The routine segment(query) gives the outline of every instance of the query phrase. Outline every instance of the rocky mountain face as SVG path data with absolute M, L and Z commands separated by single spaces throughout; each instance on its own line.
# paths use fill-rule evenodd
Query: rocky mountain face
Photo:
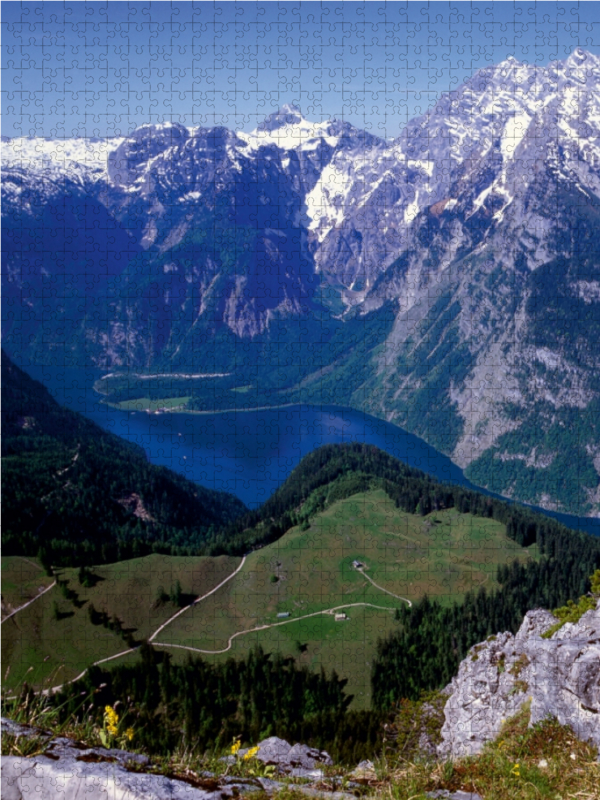
M 517 634 L 503 633 L 473 647 L 446 691 L 449 697 L 444 710 L 445 720 L 438 752 L 439 756 L 456 758 L 480 753 L 485 743 L 497 737 L 504 721 L 518 713 L 524 703 L 530 703 L 530 726 L 550 715 L 562 724 L 570 726 L 579 740 L 591 742 L 600 749 L 600 602 L 595 609 L 587 611 L 577 623 L 567 623 L 549 638 L 542 638 L 542 634 L 556 623 L 556 619 L 550 612 L 539 609 L 527 613 Z
M 295 106 L 283 106 L 252 133 L 187 127 L 173 123 L 141 126 L 126 137 L 99 141 L 14 139 L 2 144 L 4 338 L 9 351 L 37 361 L 58 358 L 115 368 L 162 369 L 202 366 L 206 371 L 251 373 L 257 381 L 272 379 L 273 364 L 279 366 L 278 381 L 307 401 L 349 403 L 410 429 L 452 457 L 476 484 L 547 507 L 587 514 L 600 514 L 600 382 L 598 375 L 600 320 L 599 216 L 600 210 L 600 59 L 578 48 L 567 60 L 540 67 L 509 60 L 481 71 L 409 124 L 395 141 L 384 141 L 341 120 L 307 121 Z
M 385 299 L 397 299 L 398 314 L 379 360 L 379 373 L 386 390 L 381 406 L 400 410 L 400 420 L 408 416 L 417 389 L 426 394 L 424 402 L 439 413 L 414 425 L 427 438 L 427 428 L 447 429 L 445 447 L 475 482 L 553 508 L 564 508 L 568 493 L 572 507 L 597 506 L 598 437 L 595 425 L 598 391 L 597 369 L 598 267 L 598 87 L 600 61 L 577 50 L 566 62 L 541 69 L 507 62 L 463 86 L 455 102 L 483 121 L 482 135 L 467 157 L 451 169 L 446 197 L 423 210 L 409 229 L 406 249 L 380 277 L 365 305 L 371 307 Z M 450 97 L 433 110 L 430 123 L 439 131 L 446 115 L 452 120 Z M 577 462 L 577 478 L 561 454 Z M 572 487 L 561 495 L 561 475 Z

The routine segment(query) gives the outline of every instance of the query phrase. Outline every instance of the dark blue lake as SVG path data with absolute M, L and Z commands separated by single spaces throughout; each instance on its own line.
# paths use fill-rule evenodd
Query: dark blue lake
M 116 410 L 102 403 L 102 397 L 93 390 L 94 381 L 101 375 L 100 371 L 27 366 L 23 368 L 47 387 L 61 404 L 84 414 L 103 428 L 142 446 L 151 462 L 166 466 L 207 487 L 232 492 L 250 507 L 257 507 L 281 484 L 303 457 L 321 445 L 356 441 L 371 444 L 441 480 L 486 492 L 470 483 L 456 464 L 419 438 L 393 425 L 358 411 L 334 407 L 297 406 L 256 411 L 244 411 L 203 414 L 149 413 Z M 600 536 L 600 521 L 540 510 L 572 527 Z

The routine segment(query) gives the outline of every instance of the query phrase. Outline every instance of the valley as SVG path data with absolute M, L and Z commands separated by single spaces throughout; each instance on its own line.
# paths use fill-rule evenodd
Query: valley
M 600 24 L 592 4 L 469 3 L 183 3 L 28 3 L 2 4 L 4 115 L 0 145 L 1 653 L 2 797 L 13 800 L 469 800 L 600 800 Z
M 174 121 L 140 125 L 126 135 L 92 142 L 73 140 L 59 158 L 53 141 L 22 137 L 2 141 L 3 295 L 12 312 L 3 317 L 3 342 L 18 363 L 93 368 L 108 373 L 107 398 L 121 407 L 202 412 L 301 405 L 347 407 L 377 417 L 418 436 L 454 461 L 474 483 L 513 499 L 576 516 L 598 517 L 600 510 L 600 452 L 598 358 L 600 164 L 600 57 L 577 46 L 566 58 L 539 66 L 510 58 L 480 69 L 408 123 L 394 140 L 383 139 L 336 118 L 310 121 L 296 105 L 285 104 L 251 131 L 186 126 Z M 37 252 L 45 231 L 59 228 L 62 233 L 42 255 Z M 80 213 L 98 221 L 85 236 Z M 36 264 L 24 278 L 23 258 Z M 163 382 L 148 393 L 149 377 Z M 539 165 L 523 172 L 524 162 Z

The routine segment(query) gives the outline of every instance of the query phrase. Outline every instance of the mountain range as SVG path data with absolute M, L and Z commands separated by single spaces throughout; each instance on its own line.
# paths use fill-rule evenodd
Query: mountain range
M 2 143 L 3 336 L 5 346 L 18 362 L 87 364 L 122 372 L 197 372 L 229 376 L 238 387 L 261 387 L 275 404 L 286 400 L 351 405 L 407 428 L 451 456 L 474 482 L 506 495 L 550 508 L 588 515 L 600 514 L 600 349 L 600 58 L 578 48 L 566 60 L 539 67 L 510 59 L 480 71 L 407 125 L 396 140 L 383 140 L 342 120 L 308 121 L 296 106 L 282 106 L 251 133 L 188 127 L 173 122 L 139 127 L 126 137 L 92 140 L 10 139 Z

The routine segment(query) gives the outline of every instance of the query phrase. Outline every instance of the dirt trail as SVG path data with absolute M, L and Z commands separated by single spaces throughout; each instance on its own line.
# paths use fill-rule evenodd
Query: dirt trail
M 365 571 L 364 567 L 358 569 L 358 571 L 374 586 L 378 589 L 391 596 L 395 598 L 403 601 L 407 603 L 409 607 L 412 607 L 412 602 L 406 598 L 396 595 L 393 593 L 377 584 Z
M 240 564 L 234 571 L 210 591 L 194 600 L 190 605 L 186 606 L 171 617 L 164 623 L 149 637 L 148 641 L 152 642 L 157 635 L 175 619 L 195 605 L 213 594 L 236 575 L 243 567 L 247 557 L 245 554 Z M 97 666 L 134 652 L 139 648 L 133 647 L 95 662 L 90 666 Z M 75 682 L 87 674 L 88 667 L 76 677 L 58 686 L 52 687 L 43 691 L 42 694 L 48 694 L 60 691 L 63 687 Z
M 393 612 L 396 610 L 388 607 L 383 607 L 364 602 L 358 602 L 356 603 L 346 604 L 297 617 L 280 622 L 268 624 L 245 630 L 234 633 L 228 640 L 228 647 L 218 650 L 208 650 L 190 647 L 181 645 L 155 642 L 155 646 L 177 648 L 205 654 L 219 654 L 227 652 L 231 649 L 233 640 L 238 637 L 255 632 L 266 630 L 271 628 L 293 623 L 305 619 L 321 615 L 330 615 L 343 609 L 360 606 L 367 607 Z
M 40 565 L 34 562 L 26 557 L 22 556 L 19 556 L 19 558 L 27 563 L 28 563 L 35 567 L 39 570 L 41 569 Z
M 236 575 L 243 567 L 248 555 L 244 555 L 241 562 L 234 572 L 227 577 L 220 583 L 210 591 L 204 595 L 197 598 L 189 605 L 184 607 L 165 622 L 149 637 L 148 641 L 152 642 L 159 633 L 171 623 L 175 619 L 195 605 L 207 598 L 213 594 Z
M 37 600 L 44 594 L 52 589 L 56 584 L 56 580 L 53 583 L 44 589 L 28 602 L 14 610 L 12 612 L 2 619 L 0 624 L 2 624 L 15 615 L 29 606 Z
M 172 622 L 191 608 L 212 595 L 239 573 L 246 561 L 248 555 L 244 555 L 241 562 L 233 572 L 211 590 L 180 610 L 161 625 L 152 633 L 148 640 L 158 647 L 181 649 L 202 654 L 220 654 L 230 651 L 234 639 L 248 634 L 294 623 L 305 619 L 323 615 L 330 615 L 347 608 L 360 607 L 369 607 L 394 613 L 394 608 L 384 607 L 365 602 L 348 603 L 297 617 L 236 632 L 228 640 L 227 647 L 217 650 L 208 650 L 182 645 L 159 642 L 155 641 L 156 637 Z M 357 570 L 372 583 L 376 588 L 393 597 L 407 603 L 412 608 L 412 603 L 408 599 L 395 595 L 377 584 L 361 569 Z M 136 651 L 136 646 L 95 662 L 91 666 L 96 666 L 116 659 Z M 60 685 L 43 691 L 43 695 L 55 692 L 83 677 L 88 672 L 87 668 L 76 677 Z M 48 591 L 56 583 L 44 590 Z

